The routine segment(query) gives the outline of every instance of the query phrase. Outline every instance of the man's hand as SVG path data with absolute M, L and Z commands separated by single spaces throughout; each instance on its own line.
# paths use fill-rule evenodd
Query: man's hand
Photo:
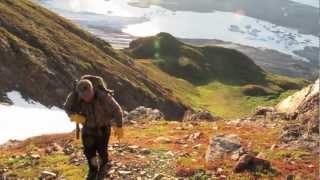
M 73 114 L 69 116 L 69 117 L 71 121 L 76 123 L 83 124 L 85 123 L 86 119 L 84 116 L 77 114 Z
M 122 127 L 121 128 L 117 127 L 114 127 L 114 134 L 119 141 L 122 137 L 123 138 L 124 133 Z

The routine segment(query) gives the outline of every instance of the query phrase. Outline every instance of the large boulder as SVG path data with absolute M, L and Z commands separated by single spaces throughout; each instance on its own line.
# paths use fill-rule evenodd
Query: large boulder
M 129 112 L 125 112 L 124 117 L 124 121 L 133 121 L 145 119 L 148 120 L 160 120 L 164 118 L 164 116 L 162 112 L 158 109 L 147 108 L 143 106 L 140 106 L 135 109 Z
M 228 155 L 240 154 L 239 155 L 245 154 L 245 151 L 240 142 L 240 138 L 237 135 L 233 134 L 222 134 L 212 137 L 212 138 L 209 143 L 208 149 L 207 150 L 205 159 L 207 163 L 209 163 L 214 161 L 217 159 L 221 159 Z
M 315 83 L 308 86 L 290 96 L 282 101 L 278 104 L 275 106 L 277 112 L 286 114 L 294 119 L 298 118 L 296 117 L 301 117 L 306 115 L 310 120 L 314 119 L 318 119 L 319 115 L 318 111 L 319 107 L 318 100 L 319 102 L 319 78 Z

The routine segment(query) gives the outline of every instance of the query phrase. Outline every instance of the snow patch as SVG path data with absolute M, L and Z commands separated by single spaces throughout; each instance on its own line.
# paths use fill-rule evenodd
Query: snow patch
M 10 106 L 0 105 L 0 144 L 12 139 L 22 140 L 29 137 L 45 134 L 69 132 L 74 129 L 74 124 L 70 122 L 70 121 L 66 113 L 62 110 L 56 107 L 48 108 L 40 103 L 33 100 L 26 100 L 22 97 L 20 93 L 16 91 L 12 91 L 7 93 L 7 97 L 14 103 Z

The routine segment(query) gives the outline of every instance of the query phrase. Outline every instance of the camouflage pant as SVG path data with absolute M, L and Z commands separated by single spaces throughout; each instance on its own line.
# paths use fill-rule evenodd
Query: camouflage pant
M 89 171 L 96 172 L 97 172 L 99 167 L 103 167 L 108 161 L 108 151 L 107 149 L 110 136 L 111 128 L 109 127 L 111 126 L 107 127 L 91 129 L 84 127 L 82 130 L 82 141 L 84 149 L 84 153 L 88 161 L 89 169 Z M 91 133 L 89 132 L 94 132 L 94 131 L 99 133 Z

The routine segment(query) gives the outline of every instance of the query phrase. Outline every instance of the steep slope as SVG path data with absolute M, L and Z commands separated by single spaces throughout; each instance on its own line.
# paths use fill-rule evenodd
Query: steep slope
M 152 37 L 141 38 L 131 42 L 130 47 L 124 51 L 135 59 L 137 63 L 150 77 L 169 89 L 185 103 L 197 108 L 207 109 L 221 116 L 228 117 L 237 117 L 249 114 L 258 105 L 273 105 L 293 91 L 302 87 L 306 83 L 303 80 L 284 77 L 271 74 L 264 71 L 251 60 L 250 58 L 238 51 L 221 47 L 212 46 L 198 47 L 183 43 L 167 33 L 161 33 Z
M 137 106 L 142 105 L 160 108 L 169 119 L 176 119 L 182 116 L 187 107 L 183 104 L 171 93 L 156 82 L 149 79 L 135 64 L 129 57 L 122 53 L 116 51 L 107 43 L 80 29 L 75 25 L 61 17 L 27 0 L 11 1 L 13 0 L 0 0 L 0 95 L 2 101 L 6 101 L 5 92 L 13 90 L 20 91 L 25 97 L 29 97 L 51 107 L 52 105 L 61 106 L 67 94 L 72 88 L 72 82 L 80 76 L 87 73 L 103 76 L 110 88 L 115 90 L 115 95 L 119 102 L 127 109 L 132 109 Z

